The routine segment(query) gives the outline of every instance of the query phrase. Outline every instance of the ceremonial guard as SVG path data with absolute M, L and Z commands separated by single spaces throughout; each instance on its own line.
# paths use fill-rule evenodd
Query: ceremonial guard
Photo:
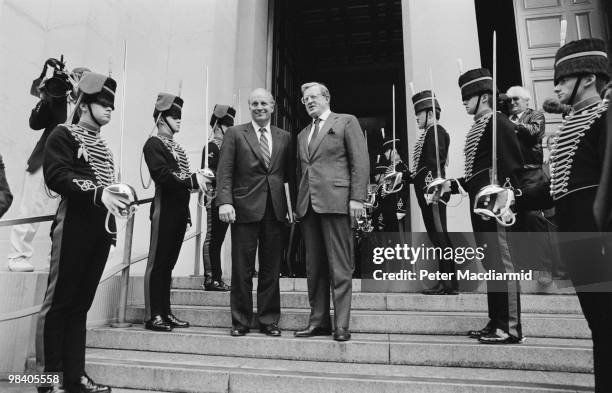
M 409 190 L 408 186 L 409 174 L 408 168 L 401 159 L 394 147 L 394 141 L 391 139 L 386 139 L 383 144 L 384 155 L 379 157 L 379 161 L 375 170 L 375 178 L 378 184 L 377 191 L 377 197 L 378 205 L 374 212 L 373 225 L 376 231 L 385 232 L 396 232 L 400 231 L 400 221 L 404 219 L 409 198 Z M 395 143 L 399 143 L 399 139 L 395 139 Z
M 40 77 L 34 80 L 30 90 L 30 94 L 40 99 L 31 112 L 29 120 L 30 129 L 43 131 L 28 160 L 23 182 L 22 196 L 19 205 L 19 216 L 24 217 L 55 213 L 59 202 L 58 198 L 51 196 L 44 183 L 42 164 L 46 141 L 51 132 L 57 125 L 65 122 L 69 114 L 73 112 L 76 95 L 75 90 L 82 73 L 89 70 L 82 67 L 75 68 L 72 72 L 66 71 L 64 62 L 50 57 L 45 63 Z M 40 223 L 29 223 L 13 226 L 10 235 L 10 252 L 8 256 L 8 267 L 10 271 L 27 272 L 35 270 L 31 260 L 34 251 L 32 243 L 38 230 Z M 78 114 L 74 114 L 73 122 L 78 123 Z M 52 75 L 46 76 L 51 69 Z
M 595 216 L 600 229 L 607 232 L 612 232 L 612 115 L 607 115 L 607 131 L 605 152 L 601 178 L 594 206 Z M 612 83 L 609 83 L 601 96 L 608 101 L 612 100 Z
M 112 154 L 107 144 L 100 136 L 101 128 L 110 121 L 114 105 L 115 81 L 109 77 L 91 72 L 85 74 L 79 83 L 81 116 L 78 124 L 60 124 L 52 131 L 46 142 L 43 167 L 46 185 L 62 197 L 51 230 L 52 245 L 48 286 L 38 320 L 36 340 L 37 364 L 47 372 L 63 372 L 63 386 L 39 388 L 39 392 L 68 393 L 95 392 L 111 392 L 109 387 L 95 384 L 85 373 L 86 318 L 104 268 L 113 238 L 114 219 L 111 215 L 126 215 L 127 204 L 131 199 L 114 194 L 109 187 L 116 181 Z
M 207 227 L 205 239 L 203 246 L 204 280 L 204 289 L 211 291 L 229 291 L 230 287 L 222 281 L 221 254 L 221 250 L 229 224 L 220 220 L 217 206 L 215 202 L 214 188 L 211 188 L 209 192 L 206 206 L 207 214 Z M 224 136 L 227 129 L 234 125 L 234 119 L 236 112 L 232 106 L 216 104 L 214 108 L 210 121 L 210 125 L 213 131 L 213 137 L 208 143 L 208 153 L 206 148 L 203 149 L 202 168 L 206 167 L 206 163 L 205 155 L 208 154 L 208 167 L 216 176 L 220 151 Z M 210 187 L 216 187 L 215 184 Z
M 149 138 L 143 148 L 144 157 L 152 179 L 155 183 L 155 197 L 150 209 L 151 231 L 149 254 L 144 280 L 146 315 L 145 329 L 159 331 L 170 331 L 174 328 L 188 328 L 190 323 L 178 319 L 171 311 L 170 296 L 172 271 L 177 261 L 188 224 L 191 224 L 189 207 L 190 193 L 206 182 L 201 174 L 191 172 L 188 158 L 184 150 L 174 139 L 174 135 L 180 130 L 183 99 L 168 93 L 159 93 L 153 115 L 158 130 L 157 134 Z
M 433 245 L 442 249 L 452 246 L 447 231 L 446 203 L 449 199 L 449 195 L 441 196 L 436 204 L 426 198 L 427 187 L 433 179 L 438 177 L 445 178 L 445 170 L 447 161 L 450 138 L 448 133 L 438 122 L 440 118 L 441 108 L 437 99 L 429 89 L 413 95 L 412 99 L 418 127 L 422 132 L 419 136 L 414 148 L 411 175 L 411 179 L 414 185 L 417 200 L 422 213 L 423 219 L 428 236 Z M 456 267 L 453 259 L 439 259 L 439 272 L 450 274 L 451 280 L 440 280 L 434 287 L 424 290 L 423 294 L 436 295 L 456 295 L 458 291 L 458 283 L 456 277 Z M 436 145 L 436 132 L 437 134 L 437 148 Z
M 467 113 L 474 116 L 474 122 L 466 137 L 465 152 L 465 177 L 458 180 L 469 194 L 470 200 L 472 225 L 478 246 L 488 245 L 484 250 L 483 266 L 487 270 L 494 270 L 499 273 L 513 273 L 515 269 L 512 261 L 506 226 L 500 224 L 505 217 L 512 214 L 509 208 L 490 209 L 486 219 L 475 211 L 486 214 L 480 202 L 494 199 L 499 203 L 505 198 L 501 195 L 480 198 L 484 189 L 496 182 L 504 187 L 518 187 L 520 174 L 523 167 L 523 161 L 514 126 L 505 115 L 498 113 L 494 116 L 491 103 L 495 100 L 492 75 L 488 69 L 481 68 L 471 70 L 461 75 L 458 82 L 461 90 L 462 98 Z M 489 321 L 483 329 L 470 331 L 469 336 L 490 344 L 522 343 L 522 331 L 520 319 L 520 296 L 519 281 L 487 281 L 487 289 Z M 496 118 L 497 137 L 496 178 L 492 177 L 493 118 Z M 508 189 L 504 188 L 503 193 L 510 204 Z M 497 210 L 502 211 L 497 215 Z
M 612 392 L 612 337 L 610 328 L 612 324 L 612 265 L 609 258 L 612 253 L 612 242 L 609 235 L 601 237 L 593 211 L 594 202 L 601 177 L 606 140 L 608 136 L 606 117 L 609 113 L 609 101 L 601 98 L 599 94 L 609 79 L 607 54 L 604 41 L 597 39 L 583 39 L 568 43 L 559 49 L 555 57 L 554 90 L 561 104 L 571 105 L 572 109 L 554 136 L 550 159 L 551 177 L 551 194 L 554 200 L 559 228 L 561 256 L 576 290 L 584 314 L 592 333 L 594 362 L 595 392 Z

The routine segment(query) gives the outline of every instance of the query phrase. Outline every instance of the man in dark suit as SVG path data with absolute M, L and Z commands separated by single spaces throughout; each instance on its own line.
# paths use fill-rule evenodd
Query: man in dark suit
M 295 333 L 296 338 L 331 334 L 330 305 L 330 283 L 334 306 L 334 338 L 337 342 L 350 340 L 349 324 L 352 289 L 352 276 L 354 268 L 353 253 L 353 241 L 351 231 L 351 217 L 358 218 L 363 215 L 369 174 L 369 160 L 364 134 L 356 118 L 351 115 L 330 112 L 330 93 L 323 84 L 314 82 L 302 85 L 302 101 L 313 122 L 303 129 L 298 136 L 299 186 L 296 215 L 300 221 L 305 244 L 308 291 L 311 310 L 308 327 Z
M 271 336 L 280 336 L 281 332 L 278 326 L 280 315 L 280 302 L 279 277 L 282 251 L 281 242 L 284 221 L 287 215 L 287 208 L 283 184 L 288 181 L 292 160 L 290 153 L 291 137 L 289 133 L 271 125 L 270 120 L 275 103 L 271 93 L 264 89 L 255 89 L 248 98 L 252 118 L 251 122 L 228 128 L 221 149 L 217 171 L 217 193 L 216 202 L 219 209 L 219 218 L 224 222 L 231 223 L 232 243 L 232 281 L 231 290 L 232 336 L 241 336 L 248 333 L 252 318 L 252 276 L 257 248 L 259 241 L 259 270 L 257 294 L 258 320 L 261 332 Z

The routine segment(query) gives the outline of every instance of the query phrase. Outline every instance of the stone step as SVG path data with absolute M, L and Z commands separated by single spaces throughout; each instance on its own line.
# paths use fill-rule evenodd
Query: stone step
M 90 349 L 87 355 L 87 371 L 95 380 L 111 384 L 116 387 L 145 390 L 150 389 L 174 392 L 275 392 L 308 393 L 330 392 L 343 393 L 370 393 L 375 391 L 393 393 L 540 393 L 583 392 L 592 391 L 592 375 L 581 373 L 568 373 L 533 371 L 497 370 L 473 368 L 428 367 L 367 364 L 335 363 L 304 361 L 294 361 L 270 359 L 254 359 L 226 356 L 210 356 L 186 354 Z
M 485 294 L 460 294 L 456 296 L 435 296 L 412 293 L 398 294 L 355 292 L 352 299 L 352 308 L 356 310 L 424 311 L 487 312 L 487 300 Z M 539 295 L 527 294 L 521 296 L 521 308 L 523 313 L 564 314 L 582 314 L 579 302 L 575 295 Z M 230 307 L 230 292 L 217 292 L 194 289 L 173 289 L 171 295 L 171 303 L 177 305 L 223 306 Z M 281 292 L 281 308 L 309 309 L 308 296 L 307 292 Z M 256 295 L 255 291 L 253 297 L 255 303 Z
M 353 279 L 353 292 L 404 293 L 418 293 L 425 288 L 427 284 L 419 281 L 407 282 L 400 282 L 378 281 L 371 279 Z M 576 294 L 570 281 L 564 280 L 556 280 L 548 285 L 542 285 L 536 280 L 521 281 L 520 285 L 522 293 L 540 294 Z M 280 287 L 280 291 L 285 292 L 294 291 L 303 292 L 307 292 L 307 285 L 306 278 L 290 278 L 284 277 L 279 279 Z M 172 282 L 172 287 L 176 289 L 200 289 L 203 282 L 203 276 L 192 276 L 188 277 L 173 277 Z M 486 287 L 482 282 L 474 292 L 478 293 L 482 293 L 486 292 Z M 253 278 L 253 287 L 257 289 L 257 278 Z M 135 276 L 131 279 L 141 280 L 143 276 Z
M 0 392 L 5 393 L 32 393 L 36 391 L 35 387 L 31 386 L 17 386 L 6 381 L 0 381 Z M 157 390 L 145 390 L 133 389 L 113 388 L 111 393 L 168 393 Z
M 592 371 L 592 352 L 590 340 L 571 339 L 529 338 L 524 344 L 499 346 L 485 345 L 467 337 L 387 334 L 374 334 L 356 333 L 351 341 L 344 343 L 336 342 L 330 337 L 295 338 L 292 331 L 284 331 L 280 339 L 253 332 L 238 338 L 229 336 L 229 329 L 199 328 L 177 329 L 170 333 L 149 331 L 139 327 L 122 329 L 98 328 L 88 330 L 87 347 L 98 348 L 179 353 L 273 359 L 300 360 L 328 362 L 411 365 L 428 366 L 463 367 L 551 371 L 587 373 Z
M 465 335 L 468 330 L 484 327 L 488 320 L 486 313 L 470 312 L 429 312 L 353 310 L 351 314 L 350 329 L 355 332 L 373 333 L 433 334 L 442 335 Z M 524 335 L 535 337 L 570 338 L 590 338 L 590 332 L 583 316 L 575 314 L 523 314 L 522 321 Z M 200 306 L 174 306 L 173 311 L 178 318 L 191 322 L 193 326 L 216 327 L 231 327 L 231 315 L 228 307 Z M 309 309 L 290 309 L 286 308 L 281 310 L 280 327 L 286 330 L 298 330 L 307 326 L 309 317 Z M 139 324 L 144 320 L 144 307 L 140 305 L 128 306 L 126 319 Z

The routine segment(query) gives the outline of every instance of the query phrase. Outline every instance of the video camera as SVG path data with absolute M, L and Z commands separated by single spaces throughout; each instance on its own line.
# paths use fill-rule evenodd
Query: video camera
M 500 93 L 498 96 L 497 101 L 497 110 L 509 117 L 510 116 L 512 115 L 512 101 L 510 97 L 504 93 Z
M 34 97 L 42 98 L 43 92 L 48 98 L 53 99 L 66 97 L 72 89 L 74 84 L 71 79 L 70 73 L 66 69 L 63 57 L 63 54 L 60 59 L 50 58 L 45 62 L 40 76 L 33 81 L 30 92 Z M 46 77 L 49 66 L 53 69 L 53 75 L 47 79 Z

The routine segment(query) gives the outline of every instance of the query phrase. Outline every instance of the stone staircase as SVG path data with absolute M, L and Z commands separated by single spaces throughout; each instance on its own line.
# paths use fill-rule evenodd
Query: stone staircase
M 257 332 L 235 338 L 230 336 L 229 293 L 205 292 L 198 287 L 202 279 L 176 278 L 173 283 L 172 303 L 175 315 L 192 323 L 192 329 L 175 329 L 171 334 L 143 330 L 144 306 L 131 305 L 127 316 L 135 325 L 126 329 L 94 328 L 88 331 L 87 372 L 96 380 L 127 390 L 162 392 L 351 392 L 425 392 L 429 393 L 486 392 L 593 392 L 591 337 L 576 297 L 570 294 L 522 295 L 523 322 L 526 341 L 523 345 L 492 346 L 481 344 L 464 336 L 465 331 L 487 323 L 485 294 L 462 294 L 458 296 L 425 296 L 413 293 L 363 293 L 356 281 L 351 324 L 353 340 L 340 344 L 329 337 L 294 339 L 292 331 L 306 326 L 309 313 L 305 279 L 281 279 L 282 338 L 271 338 Z

